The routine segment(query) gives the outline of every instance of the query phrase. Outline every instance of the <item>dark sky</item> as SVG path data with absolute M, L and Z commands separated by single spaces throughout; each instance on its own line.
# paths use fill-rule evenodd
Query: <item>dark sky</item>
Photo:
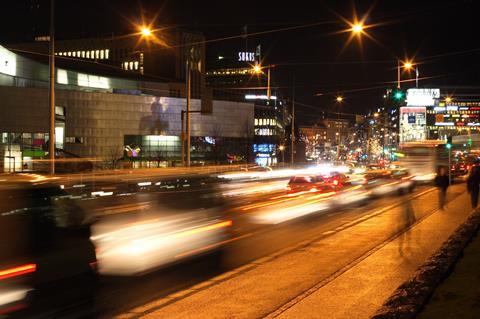
M 345 98 L 343 110 L 349 113 L 362 113 L 379 105 L 385 87 L 394 85 L 397 59 L 414 58 L 419 64 L 420 76 L 427 78 L 420 81 L 420 86 L 471 86 L 473 94 L 477 92 L 480 82 L 480 52 L 478 15 L 480 7 L 479 1 L 469 0 L 436 1 L 408 0 L 358 1 L 236 1 L 128 0 L 107 1 L 103 0 L 85 0 L 79 1 L 57 0 L 56 28 L 58 38 L 74 38 L 135 32 L 132 22 L 155 19 L 155 26 L 162 27 L 180 26 L 204 32 L 207 40 L 216 40 L 241 34 L 243 26 L 248 25 L 248 33 L 265 32 L 261 35 L 249 35 L 248 42 L 261 43 L 265 62 L 278 65 L 272 73 L 274 85 L 281 87 L 287 94 L 291 89 L 294 75 L 296 79 L 296 97 L 299 104 L 299 117 L 306 122 L 317 116 L 316 110 L 332 108 L 335 94 L 342 94 Z M 0 43 L 26 41 L 31 40 L 33 24 L 40 30 L 48 24 L 48 9 L 43 0 L 37 0 L 47 12 L 40 11 L 38 16 L 33 16 L 28 9 L 32 1 L 17 0 L 1 3 L 9 9 L 0 11 Z M 360 19 L 371 10 L 364 24 L 373 26 L 366 30 L 372 39 L 363 35 L 361 47 L 356 39 L 344 48 L 350 33 L 340 33 L 349 26 L 339 16 L 352 20 L 355 11 Z M 240 47 L 245 40 L 235 39 L 207 42 L 207 54 L 214 55 L 218 50 Z M 315 96 L 316 92 L 324 95 Z

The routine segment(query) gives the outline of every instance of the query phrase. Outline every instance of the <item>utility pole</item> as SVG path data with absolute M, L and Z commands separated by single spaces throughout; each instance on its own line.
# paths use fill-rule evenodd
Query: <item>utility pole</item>
M 295 132 L 294 128 L 295 122 L 295 78 L 294 76 L 293 83 L 292 102 L 292 113 L 291 132 L 291 164 L 293 167 L 294 161 L 294 157 L 295 149 L 294 145 L 295 141 Z
M 186 158 L 186 166 L 190 168 L 190 161 L 191 157 L 190 150 L 191 143 L 190 139 L 191 131 L 190 120 L 191 98 L 191 79 L 190 58 L 187 58 L 187 98 L 186 103 L 187 101 L 186 109 L 187 107 L 186 114 L 186 140 L 187 138 L 186 145 Z
M 49 54 L 50 78 L 50 87 L 49 100 L 50 112 L 49 141 L 49 148 L 50 170 L 50 174 L 55 175 L 55 57 L 54 34 L 54 0 L 50 0 L 50 21 Z
M 397 89 L 400 89 L 401 88 L 400 81 L 401 81 L 400 78 L 400 60 L 397 60 Z
M 271 88 L 270 84 L 271 78 L 271 66 L 268 66 L 267 77 L 267 99 L 270 100 L 271 96 Z

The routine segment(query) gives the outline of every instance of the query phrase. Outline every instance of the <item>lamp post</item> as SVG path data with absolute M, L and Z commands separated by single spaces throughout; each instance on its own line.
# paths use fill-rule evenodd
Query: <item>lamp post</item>
M 270 86 L 271 80 L 271 68 L 273 68 L 275 66 L 273 65 L 262 66 L 258 63 L 254 65 L 252 69 L 255 74 L 259 75 L 263 73 L 263 69 L 267 69 L 267 99 L 269 99 L 270 101 L 271 95 L 271 84 Z
M 49 48 L 49 63 L 50 81 L 49 104 L 50 115 L 49 134 L 49 148 L 50 170 L 50 174 L 54 175 L 55 173 L 55 112 L 55 63 L 54 30 L 54 0 L 50 0 L 50 25 Z
M 337 148 L 337 160 L 340 160 L 340 150 L 341 138 L 341 134 L 340 125 L 341 127 L 340 118 L 340 107 L 344 99 L 340 94 L 339 96 L 337 96 L 335 100 L 338 105 L 337 120 L 337 133 L 338 137 Z
M 284 145 L 280 145 L 279 148 L 280 153 L 281 151 L 282 157 L 282 166 L 284 166 L 285 162 L 284 153 L 285 147 Z
M 397 60 L 397 89 L 400 89 L 401 87 L 401 68 L 403 68 L 408 71 L 412 69 L 414 65 L 412 61 L 408 61 L 403 62 L 399 60 Z M 419 68 L 415 67 L 416 75 L 416 87 L 418 87 L 418 69 Z

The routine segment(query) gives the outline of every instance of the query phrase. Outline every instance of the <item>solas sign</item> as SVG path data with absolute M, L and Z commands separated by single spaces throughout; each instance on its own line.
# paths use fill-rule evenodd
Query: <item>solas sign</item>
M 238 52 L 238 61 L 245 62 L 255 62 L 255 52 Z

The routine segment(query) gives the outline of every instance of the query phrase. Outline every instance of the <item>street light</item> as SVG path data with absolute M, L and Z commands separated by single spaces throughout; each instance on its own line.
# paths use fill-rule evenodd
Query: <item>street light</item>
M 353 24 L 351 30 L 354 34 L 358 35 L 362 33 L 364 29 L 364 27 L 362 23 L 355 23 L 357 24 Z
M 152 30 L 149 28 L 145 26 L 143 26 L 140 31 L 142 36 L 145 37 L 150 37 L 152 34 Z
M 451 103 L 452 101 L 452 97 L 447 96 L 445 99 L 446 104 L 447 103 Z
M 272 67 L 274 67 L 274 65 L 263 66 L 263 67 L 259 64 L 258 63 L 253 66 L 252 71 L 255 74 L 261 74 L 263 73 L 262 69 L 266 68 L 267 70 L 267 98 L 270 99 L 271 97 L 271 93 L 270 78 L 271 80 L 270 72 Z
M 283 145 L 279 145 L 279 151 L 281 152 L 282 156 L 282 164 L 283 166 L 285 162 L 284 155 L 285 146 Z
M 418 75 L 419 77 L 418 67 L 410 60 L 403 62 L 399 60 L 397 60 L 397 88 L 400 89 L 401 87 L 401 68 L 402 68 L 408 71 L 413 70 L 411 69 L 415 68 L 416 76 L 416 87 L 418 87 Z
M 341 142 L 340 127 L 341 126 L 340 121 L 340 108 L 341 104 L 343 101 L 343 96 L 339 95 L 335 99 L 337 103 L 339 108 L 338 110 L 338 114 L 337 119 L 338 119 L 337 126 L 337 130 L 338 128 L 336 135 L 338 136 L 337 153 L 337 160 L 341 159 L 340 158 L 340 146 Z

